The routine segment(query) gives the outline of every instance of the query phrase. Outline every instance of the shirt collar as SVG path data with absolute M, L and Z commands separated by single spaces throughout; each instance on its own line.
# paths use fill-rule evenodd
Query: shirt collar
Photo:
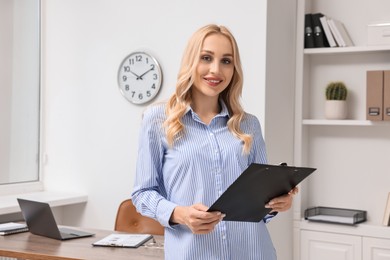
M 227 107 L 225 103 L 222 99 L 219 99 L 219 102 L 222 108 L 220 112 L 216 117 L 230 117 L 230 115 Z M 189 104 L 186 109 L 186 113 L 185 114 L 187 114 L 189 112 L 191 112 L 192 115 L 196 114 L 193 110 Z
M 225 103 L 222 99 L 219 99 L 220 104 L 222 108 L 221 113 L 220 111 L 219 116 L 223 116 L 230 117 L 230 115 L 227 107 Z

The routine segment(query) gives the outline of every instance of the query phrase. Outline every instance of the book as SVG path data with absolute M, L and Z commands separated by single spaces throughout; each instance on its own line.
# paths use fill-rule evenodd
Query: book
M 92 244 L 94 246 L 115 247 L 137 248 L 145 243 L 154 237 L 150 234 L 110 234 L 104 238 Z
M 320 13 L 315 13 L 313 14 L 312 15 L 312 23 L 314 34 L 314 39 L 315 47 L 319 48 L 324 47 L 330 47 L 328 41 L 324 32 L 324 29 L 320 20 L 321 17 L 324 17 L 324 14 Z
M 327 20 L 328 19 L 325 15 L 321 17 L 320 16 L 320 21 L 322 26 L 329 45 L 329 47 L 336 47 L 338 46 L 331 31 Z
M 333 18 L 329 18 L 328 21 L 328 23 L 333 34 L 334 35 L 337 42 L 340 47 L 345 47 L 352 46 L 354 45 L 344 25 L 341 21 L 338 20 Z
M 0 235 L 5 236 L 3 235 L 7 235 L 24 232 L 28 231 L 28 228 L 26 224 L 17 223 L 13 222 L 10 222 L 6 223 L 0 224 Z
M 388 226 L 390 226 L 390 192 L 389 192 L 386 205 L 385 207 L 385 211 L 383 221 L 383 225 Z
M 314 41 L 314 37 L 312 23 L 312 16 L 309 12 L 308 14 L 305 14 L 305 22 L 304 27 L 305 25 L 304 34 L 304 48 L 314 48 L 315 46 Z
M 336 42 L 339 47 L 345 47 L 345 44 L 342 39 L 340 33 L 339 33 L 333 20 L 334 19 L 328 18 L 330 19 L 327 19 L 328 24 L 334 38 Z

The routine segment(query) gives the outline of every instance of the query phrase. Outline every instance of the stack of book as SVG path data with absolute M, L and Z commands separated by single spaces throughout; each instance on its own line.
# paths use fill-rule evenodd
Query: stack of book
M 26 224 L 11 222 L 6 223 L 0 224 L 0 235 L 5 236 L 3 235 L 7 235 L 24 232 L 28 231 L 28 228 Z
M 305 48 L 311 48 L 334 47 L 346 47 L 354 45 L 343 23 L 336 19 L 328 17 L 321 13 L 315 13 L 313 14 L 309 13 L 305 15 Z

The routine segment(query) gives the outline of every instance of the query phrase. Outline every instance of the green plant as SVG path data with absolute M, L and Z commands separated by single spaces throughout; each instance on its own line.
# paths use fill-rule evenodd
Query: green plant
M 348 91 L 344 83 L 340 81 L 335 81 L 337 82 L 331 82 L 327 85 L 326 90 L 326 99 L 329 100 L 346 100 L 348 92 Z

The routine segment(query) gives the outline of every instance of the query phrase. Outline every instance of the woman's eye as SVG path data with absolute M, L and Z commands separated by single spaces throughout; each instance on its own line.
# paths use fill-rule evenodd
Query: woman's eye
M 225 58 L 226 59 L 222 59 L 222 63 L 225 64 L 231 64 L 232 63 L 231 59 Z
M 212 60 L 211 56 L 207 55 L 203 55 L 205 56 L 201 56 L 201 59 L 205 61 L 211 61 Z

